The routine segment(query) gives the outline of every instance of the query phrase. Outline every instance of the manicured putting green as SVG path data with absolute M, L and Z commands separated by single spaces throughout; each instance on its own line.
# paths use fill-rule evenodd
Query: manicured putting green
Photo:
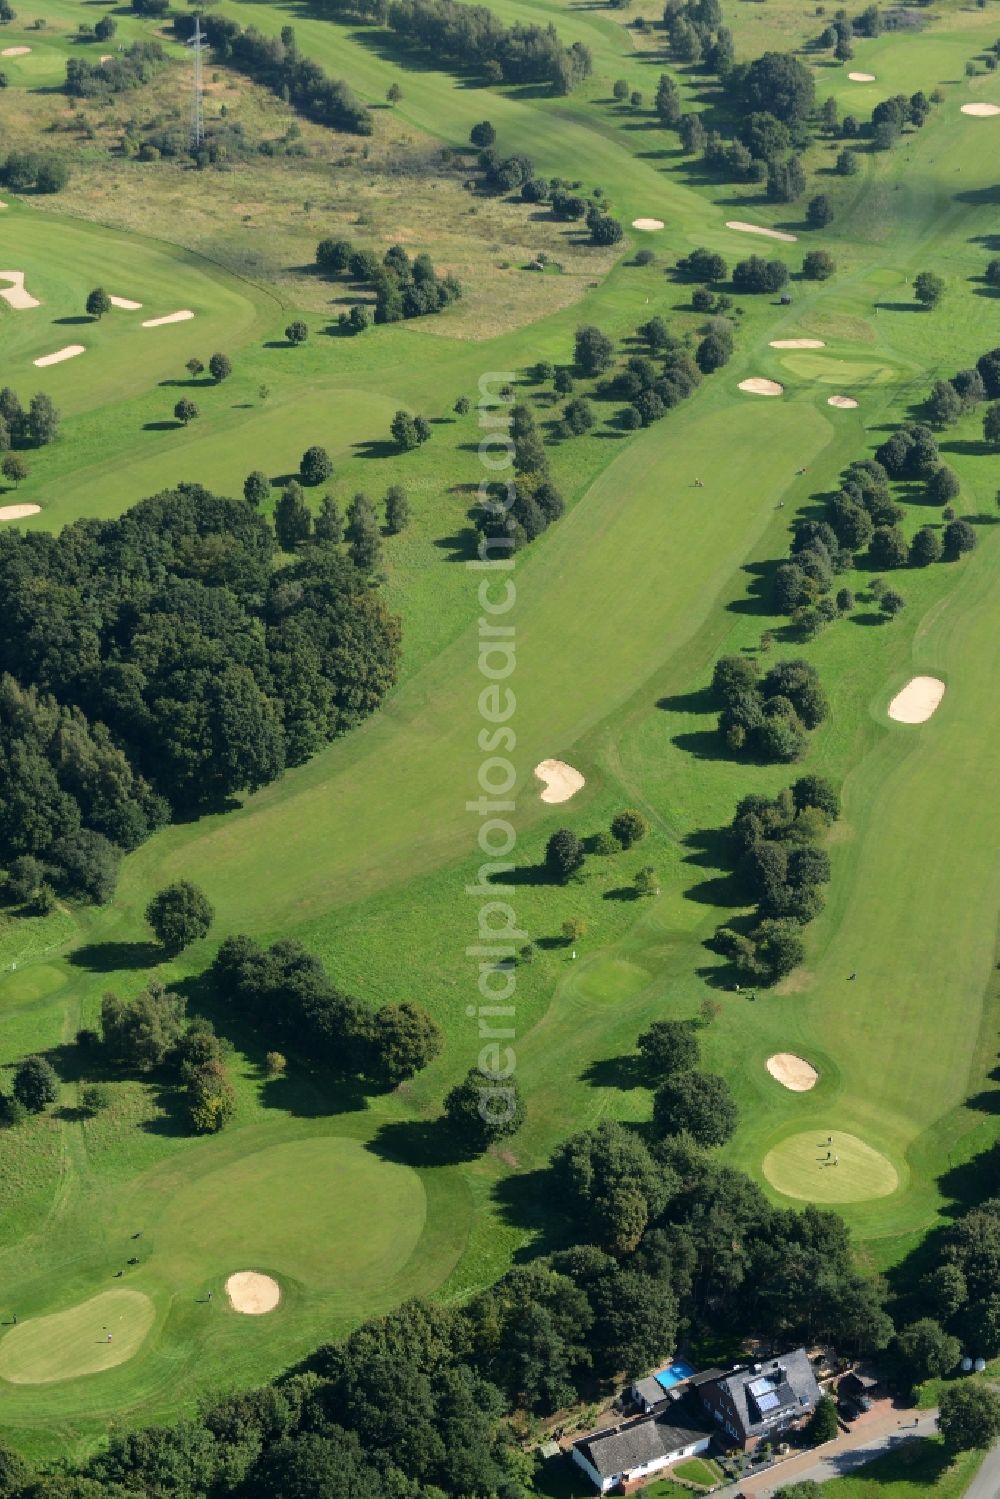
M 103 1292 L 74 1307 L 40 1318 L 30 1318 L 11 1328 L 0 1342 L 0 1378 L 15 1384 L 49 1384 L 99 1372 L 124 1362 L 134 1355 L 152 1327 L 155 1316 L 154 1304 L 145 1294 L 132 1289 L 118 1288 Z
M 797 351 L 782 357 L 781 364 L 799 377 L 827 384 L 849 385 L 853 383 L 877 384 L 892 378 L 893 371 L 884 366 L 868 360 L 850 360 L 840 359 L 819 353 Z
M 273 1146 L 201 1175 L 179 1192 L 162 1219 L 156 1235 L 157 1255 L 172 1262 L 177 1278 L 199 1284 L 208 1269 L 223 1269 L 227 1275 L 250 1267 L 315 1288 L 340 1291 L 350 1298 L 386 1287 L 406 1264 L 420 1240 L 426 1217 L 426 1198 L 420 1177 L 408 1167 L 380 1159 L 356 1140 L 326 1136 Z
M 814 1202 L 858 1202 L 890 1195 L 898 1186 L 897 1172 L 889 1160 L 856 1136 L 834 1130 L 832 1147 L 827 1145 L 828 1129 L 821 1127 L 788 1137 L 768 1152 L 763 1161 L 763 1173 L 772 1186 L 785 1195 Z
M 588 999 L 603 1001 L 613 1001 L 625 999 L 645 987 L 650 982 L 651 974 L 640 965 L 621 959 L 606 959 L 595 963 L 580 974 L 576 987 L 578 993 Z

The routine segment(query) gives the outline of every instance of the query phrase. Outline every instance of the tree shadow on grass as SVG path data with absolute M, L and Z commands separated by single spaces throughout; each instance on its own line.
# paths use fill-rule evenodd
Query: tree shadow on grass
M 179 429 L 187 425 L 176 419 L 148 422 L 143 424 L 143 430 L 150 431 L 170 431 Z
M 657 700 L 656 706 L 665 711 L 687 714 L 707 714 L 718 710 L 710 687 L 704 687 L 688 693 L 669 695 Z
M 193 1137 L 195 1133 L 191 1125 L 184 1088 L 176 1084 L 164 1082 L 157 1087 L 154 1100 L 158 1113 L 153 1117 L 142 1121 L 140 1127 L 145 1133 L 170 1138 Z
M 634 886 L 620 886 L 604 892 L 602 898 L 609 901 L 630 902 L 640 899 L 640 892 Z
M 379 1090 L 355 1078 L 339 1078 L 306 1068 L 293 1060 L 288 1071 L 280 1076 L 268 1078 L 261 1090 L 260 1101 L 265 1107 L 277 1109 L 294 1117 L 308 1119 L 334 1116 L 365 1111 L 369 1107 L 368 1094 Z M 265 1064 L 259 1064 L 262 1071 Z
M 559 883 L 552 878 L 544 864 L 535 864 L 513 869 L 506 872 L 499 872 L 494 876 L 489 874 L 487 883 L 500 887 L 509 886 L 525 886 L 554 885 Z
M 775 576 L 779 563 L 779 559 L 746 564 L 741 570 L 750 578 L 747 595 L 730 601 L 726 606 L 728 612 L 746 615 L 761 616 L 771 616 L 774 612 L 773 597 Z
M 716 729 L 682 733 L 672 737 L 672 742 L 683 752 L 692 754 L 696 758 L 715 761 L 732 759 L 733 755 Z
M 523 1263 L 579 1242 L 580 1234 L 569 1219 L 554 1209 L 552 1171 L 548 1166 L 532 1170 L 513 1173 L 499 1180 L 494 1186 L 491 1194 L 506 1224 L 531 1232 L 532 1240 L 515 1253 L 515 1261 Z
M 96 973 L 108 973 L 155 967 L 166 959 L 167 953 L 159 944 L 151 942 L 123 942 L 105 941 L 84 946 L 75 950 L 68 955 L 68 962 L 74 966 Z
M 995 455 L 996 450 L 994 446 L 982 440 L 954 439 L 939 444 L 940 451 L 971 457 L 986 457 Z
M 445 537 L 436 538 L 432 545 L 439 549 L 448 551 L 449 555 L 446 560 L 454 562 L 466 562 L 477 559 L 478 551 L 479 533 L 474 527 L 469 527 Z
M 98 321 L 97 319 L 87 315 L 74 315 L 51 320 L 54 326 L 75 326 Z
M 388 440 L 368 440 L 353 445 L 353 449 L 358 457 L 366 459 L 386 459 L 398 455 L 400 450 L 396 443 Z
M 437 1168 L 452 1166 L 475 1159 L 481 1152 L 461 1140 L 453 1129 L 448 1119 L 443 1117 L 430 1121 L 421 1120 L 395 1121 L 382 1125 L 374 1137 L 365 1143 L 365 1148 L 384 1160 L 418 1169 Z
M 624 1091 L 630 1091 L 640 1087 L 647 1087 L 651 1085 L 641 1057 L 634 1054 L 594 1060 L 581 1074 L 582 1080 L 593 1087 L 612 1088 Z
M 854 624 L 868 627 L 885 624 L 888 616 L 870 611 L 866 611 L 859 614 L 850 615 L 850 621 Z

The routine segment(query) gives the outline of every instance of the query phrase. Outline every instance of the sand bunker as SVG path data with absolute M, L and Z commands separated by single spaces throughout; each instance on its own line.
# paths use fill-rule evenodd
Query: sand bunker
M 796 235 L 741 221 L 726 221 L 726 227 L 734 230 L 763 236 L 786 242 L 797 242 Z
M 269 1276 L 257 1272 L 245 1271 L 231 1274 L 225 1284 L 225 1290 L 232 1306 L 238 1312 L 250 1315 L 261 1315 L 274 1310 L 279 1304 L 281 1295 L 278 1283 Z
M 769 346 L 778 349 L 818 349 L 826 346 L 823 340 L 808 338 L 791 339 L 771 341 Z
M 112 59 L 112 54 L 102 54 L 99 60 L 101 64 Z
M 893 699 L 888 708 L 889 717 L 895 721 L 907 724 L 918 724 L 927 721 L 937 709 L 945 693 L 945 684 L 936 678 L 917 675 Z
M 22 271 L 0 271 L 0 282 L 7 281 L 14 283 L 9 287 L 0 287 L 0 294 L 14 309 L 25 310 L 37 307 L 41 304 L 26 291 L 24 286 L 25 276 Z
M 85 352 L 85 346 L 78 344 L 71 344 L 49 355 L 37 358 L 33 362 L 36 367 L 46 367 L 60 363 L 77 356 Z
M 142 327 L 147 328 L 157 327 L 168 324 L 176 323 L 192 319 L 195 314 L 190 310 L 182 310 L 157 318 L 146 320 L 142 323 Z
M 663 229 L 664 225 L 663 221 L 656 218 L 641 217 L 632 221 L 632 227 L 642 231 L 654 231 Z
M 991 117 L 1000 114 L 1000 106 L 988 103 L 970 103 L 961 106 L 961 113 L 976 117 Z
M 585 784 L 585 777 L 566 763 L 556 759 L 548 759 L 541 762 L 535 767 L 534 774 L 545 785 L 540 795 L 542 802 L 551 804 L 564 802 L 577 793 Z
M 784 392 L 784 387 L 779 383 L 768 379 L 757 377 L 752 377 L 739 382 L 739 389 L 745 392 L 765 396 L 781 396 Z
M 30 53 L 32 49 L 28 46 L 14 46 L 7 48 L 0 52 L 0 56 L 7 57 L 16 57 L 26 55 Z
M 789 1053 L 777 1053 L 767 1059 L 766 1066 L 769 1074 L 790 1091 L 803 1092 L 811 1090 L 818 1080 L 818 1073 L 812 1065 L 799 1056 Z
M 142 308 L 143 303 L 118 296 L 109 295 L 109 300 L 112 306 L 124 310 L 138 310 Z
M 875 75 L 864 72 L 855 71 L 849 72 L 848 77 L 850 81 L 859 82 L 870 82 L 875 81 Z
M 855 409 L 859 404 L 857 400 L 847 396 L 839 395 L 835 395 L 828 398 L 827 404 L 838 409 Z
M 41 508 L 38 504 L 17 504 L 0 507 L 0 522 L 18 520 L 39 513 Z

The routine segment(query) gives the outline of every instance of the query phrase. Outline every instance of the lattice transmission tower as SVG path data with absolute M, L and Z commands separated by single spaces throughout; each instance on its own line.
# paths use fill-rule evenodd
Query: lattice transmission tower
M 192 48 L 193 58 L 193 79 L 191 109 L 191 147 L 194 152 L 200 150 L 204 141 L 204 126 L 202 56 L 207 41 L 200 29 L 200 17 L 196 16 L 194 34 L 186 44 Z

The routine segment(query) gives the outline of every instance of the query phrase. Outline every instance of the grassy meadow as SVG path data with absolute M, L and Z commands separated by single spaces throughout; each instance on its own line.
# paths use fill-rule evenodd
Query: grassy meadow
M 893 92 L 944 90 L 927 124 L 845 181 L 831 173 L 836 144 L 811 148 L 810 191 L 830 191 L 837 215 L 824 232 L 807 230 L 800 207 L 767 205 L 757 189 L 707 181 L 664 132 L 609 100 L 615 77 L 652 96 L 663 59 L 614 12 L 496 0 L 507 20 L 548 16 L 595 51 L 595 78 L 568 100 L 479 88 L 392 48 L 382 32 L 314 19 L 302 5 L 222 0 L 221 11 L 271 33 L 292 22 L 301 49 L 374 103 L 397 81 L 404 98 L 378 116 L 371 171 L 350 141 L 304 126 L 314 157 L 215 174 L 122 160 L 85 146 L 66 194 L 7 201 L 0 213 L 0 264 L 24 270 L 37 310 L 0 309 L 3 384 L 49 392 L 63 413 L 62 435 L 0 501 L 39 503 L 31 528 L 108 515 L 184 479 L 232 494 L 256 467 L 280 482 L 312 442 L 331 451 L 337 500 L 403 483 L 411 495 L 412 525 L 384 543 L 388 598 L 404 619 L 403 681 L 374 720 L 233 810 L 166 829 L 128 858 L 112 905 L 0 922 L 0 1062 L 45 1050 L 65 1079 L 58 1109 L 0 1137 L 0 1374 L 5 1435 L 35 1454 L 85 1453 L 111 1420 L 165 1419 L 210 1391 L 266 1379 L 320 1343 L 413 1293 L 458 1299 L 496 1278 L 518 1253 L 566 1235 L 541 1171 L 559 1140 L 606 1117 L 649 1118 L 649 1096 L 627 1065 L 638 1034 L 655 1017 L 692 1016 L 713 996 L 721 1013 L 701 1034 L 705 1065 L 730 1079 L 742 1113 L 728 1156 L 782 1203 L 835 1202 L 873 1269 L 895 1265 L 950 1205 L 946 1174 L 996 1139 L 996 912 L 1000 897 L 996 711 L 1000 468 L 973 416 L 942 436 L 942 455 L 963 480 L 959 512 L 982 519 L 972 556 L 898 575 L 907 610 L 888 625 L 876 621 L 864 568 L 843 580 L 859 594 L 856 611 L 804 647 L 770 611 L 768 578 L 789 531 L 930 389 L 997 342 L 981 269 L 996 241 L 996 121 L 963 117 L 961 102 L 1000 99 L 999 75 L 963 76 L 998 30 L 991 14 L 942 5 L 919 34 L 858 41 L 852 67 L 878 75 L 870 86 L 817 59 L 818 92 L 862 113 Z M 735 358 L 654 428 L 627 436 L 602 423 L 549 449 L 568 513 L 515 562 L 517 883 L 506 895 L 538 955 L 517 971 L 516 1057 L 529 1120 L 507 1150 L 468 1164 L 436 1158 L 422 1127 L 475 1059 L 477 872 L 479 622 L 469 511 L 480 476 L 478 416 L 451 413 L 483 376 L 507 371 L 545 424 L 558 410 L 526 372 L 537 360 L 570 361 L 575 327 L 591 321 L 623 340 L 655 312 L 684 333 L 700 325 L 672 262 L 701 243 L 734 260 L 765 249 L 797 271 L 808 248 L 829 248 L 839 272 L 824 284 L 792 278 L 791 305 L 745 297 Z M 412 998 L 433 1012 L 448 1040 L 437 1062 L 393 1094 L 358 1102 L 305 1073 L 272 1080 L 248 1037 L 231 1031 L 238 1114 L 222 1136 L 191 1139 L 155 1087 L 118 1081 L 107 1113 L 81 1118 L 76 1030 L 95 1021 L 103 992 L 135 993 L 153 968 L 226 1030 L 199 978 L 225 934 L 301 938 L 344 986 L 374 1004 Z M 742 794 L 783 788 L 800 770 L 740 763 L 722 753 L 703 692 L 720 653 L 756 652 L 769 629 L 775 657 L 803 654 L 816 665 L 833 705 L 804 762 L 844 787 L 827 909 L 807 930 L 807 963 L 773 991 L 738 995 L 704 942 L 734 908 L 719 835 Z M 430 164 L 489 116 L 504 152 L 529 151 L 541 172 L 605 187 L 621 220 L 656 215 L 666 228 L 631 240 L 618 259 L 584 249 L 567 230 L 464 190 L 464 172 Z M 471 286 L 455 312 L 346 339 L 329 330 L 346 291 L 307 269 L 322 234 L 428 250 Z M 65 102 L 55 94 L 79 10 L 67 0 L 41 0 L 0 33 L 1 45 L 31 45 L 0 101 L 22 131 Z M 562 825 L 590 837 L 626 804 L 642 808 L 653 829 L 638 849 L 588 861 L 583 881 L 561 889 L 534 877 L 549 834 Z M 169 963 L 149 948 L 142 913 L 153 890 L 180 876 L 204 886 L 218 913 L 211 936 Z M 808 41 L 819 23 L 806 4 L 743 5 L 726 3 L 742 55 Z M 230 1310 L 222 1286 L 238 1268 L 273 1274 L 283 1289 L 279 1309 L 256 1319 Z M 942 707 L 921 727 L 890 722 L 887 703 L 919 671 L 947 683 Z M 540 803 L 531 768 L 553 755 L 582 770 L 587 786 L 562 808 Z M 789 1093 L 764 1068 L 776 1050 L 803 1055 L 821 1074 L 811 1093 Z M 397 454 L 386 438 L 398 406 L 428 415 L 434 435 L 417 453 Z M 230 103 L 274 135 L 291 114 L 232 82 Z M 946 277 L 946 301 L 932 314 L 913 305 L 912 277 L 927 267 Z M 188 379 L 184 361 L 222 349 L 235 365 L 224 384 Z M 97 282 L 143 307 L 84 320 L 85 295 Z M 831 1133 L 844 1140 L 837 1182 L 810 1152 Z M 561 276 L 531 275 L 523 262 L 540 247 L 566 260 Z M 726 228 L 742 218 L 797 235 L 781 245 Z M 737 389 L 751 375 L 780 381 L 782 398 L 765 401 Z M 557 934 L 570 915 L 588 924 L 575 962 Z M 715 108 L 699 74 L 680 75 L 687 104 Z M 660 895 L 633 900 L 633 874 L 654 864 Z M 31 361 L 77 340 L 86 354 L 43 370 Z M 282 330 L 298 314 L 310 325 L 308 344 L 289 348 Z M 202 409 L 186 430 L 170 414 L 181 393 Z M 907 533 L 941 516 L 911 497 Z M 774 350 L 772 340 L 823 338 L 822 351 Z M 118 41 L 156 32 L 122 11 Z M 181 308 L 194 319 L 148 330 L 140 322 Z M 402 181 L 383 168 L 395 150 L 416 164 Z M 833 1486 L 841 1499 L 869 1499 L 862 1479 Z M 186 82 L 179 60 L 168 70 L 184 110 Z M 830 408 L 836 393 L 856 396 L 857 410 Z

